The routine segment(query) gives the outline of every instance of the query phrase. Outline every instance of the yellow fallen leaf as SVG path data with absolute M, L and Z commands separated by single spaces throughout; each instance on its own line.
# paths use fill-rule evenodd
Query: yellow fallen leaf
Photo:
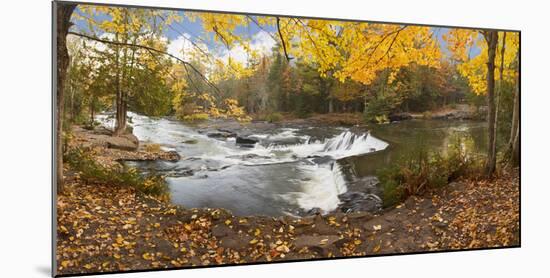
M 231 220 L 227 219 L 225 222 L 226 225 L 230 225 L 231 224 Z
M 113 256 L 115 259 L 119 259 L 122 257 L 118 254 L 114 254 Z
M 154 223 L 154 227 L 157 228 L 161 227 L 160 226 L 160 223 Z
M 288 253 L 290 251 L 289 247 L 288 247 L 285 245 L 281 245 L 277 247 L 276 246 L 276 251 Z
M 147 260 L 151 260 L 152 258 L 152 256 L 148 253 L 144 253 L 142 256 L 143 259 Z
M 373 252 L 375 253 L 379 252 L 381 247 L 380 245 L 381 244 L 377 245 L 373 248 Z
M 363 242 L 361 240 L 357 239 L 354 241 L 354 242 L 355 245 L 359 245 Z
M 261 233 L 260 229 L 256 228 L 254 235 L 257 236 L 259 236 Z
M 62 230 L 60 231 L 66 234 L 68 234 L 69 233 L 67 228 L 66 227 L 61 225 L 60 227 L 59 225 L 59 229 Z
M 165 214 L 171 214 L 175 215 L 176 213 L 176 209 L 173 208 L 168 210 L 163 214 L 167 215 Z
M 381 225 L 373 225 L 373 229 L 376 231 L 382 230 L 380 229 L 382 228 Z
M 67 267 L 69 266 L 70 262 L 71 261 L 66 260 L 61 262 L 62 267 L 66 268 Z
M 84 268 L 89 269 L 93 268 L 92 267 L 92 265 L 90 264 L 86 264 L 85 263 Z
M 251 244 L 255 244 L 259 241 L 257 239 L 253 239 L 248 242 Z

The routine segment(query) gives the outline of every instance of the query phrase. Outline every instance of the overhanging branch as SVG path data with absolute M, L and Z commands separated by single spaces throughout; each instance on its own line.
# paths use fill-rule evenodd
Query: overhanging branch
M 164 51 L 148 46 L 131 43 L 122 42 L 106 40 L 80 33 L 69 31 L 68 34 L 70 34 L 88 39 L 107 44 L 110 44 L 122 46 L 138 48 L 147 50 L 150 52 L 154 52 L 168 56 L 182 63 L 185 67 L 189 67 L 196 73 L 211 87 L 215 90 L 218 95 L 222 94 L 221 93 L 218 87 L 214 84 L 195 67 L 190 63 L 176 56 Z
M 276 17 L 276 21 L 278 33 L 280 38 L 284 53 L 287 60 L 288 61 L 289 61 L 293 58 L 289 56 L 286 48 L 286 44 L 284 39 L 283 36 L 280 26 L 280 18 L 278 17 Z

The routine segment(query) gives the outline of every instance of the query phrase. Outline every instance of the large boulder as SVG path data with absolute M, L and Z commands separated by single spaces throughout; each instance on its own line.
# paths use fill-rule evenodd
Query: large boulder
M 106 137 L 105 139 L 107 147 L 109 148 L 130 151 L 135 151 L 138 149 L 139 145 L 139 141 L 138 139 L 135 135 L 131 134 L 122 134 L 124 135 Z

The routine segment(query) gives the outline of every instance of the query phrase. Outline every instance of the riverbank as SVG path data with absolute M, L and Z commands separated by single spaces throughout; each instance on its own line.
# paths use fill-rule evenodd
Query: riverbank
M 297 117 L 291 113 L 275 113 L 278 117 L 274 117 L 270 114 L 266 115 L 262 114 L 254 115 L 253 119 L 260 122 L 264 121 L 282 124 L 309 124 L 335 126 L 363 126 L 367 125 L 363 113 L 356 112 L 354 113 L 329 113 L 321 114 L 315 113 L 303 118 Z M 453 120 L 484 120 L 487 108 L 483 106 L 477 107 L 465 104 L 455 104 L 457 105 L 443 107 L 421 113 L 413 112 L 406 112 L 392 113 L 388 115 L 387 120 L 391 122 L 405 121 L 415 119 Z
M 161 149 L 159 145 L 145 142 L 139 142 L 138 138 L 130 133 L 114 137 L 111 131 L 103 127 L 99 127 L 93 130 L 86 129 L 79 126 L 73 126 L 67 147 L 68 151 L 78 148 L 84 149 L 93 154 L 95 161 L 105 167 L 119 167 L 123 161 L 150 161 L 161 160 L 174 162 L 181 159 L 180 155 L 174 151 L 165 151 Z
M 292 260 L 349 256 L 358 256 L 443 250 L 515 246 L 519 246 L 519 178 L 517 170 L 500 173 L 493 181 L 477 180 L 460 180 L 438 190 L 428 192 L 422 196 L 413 196 L 395 207 L 376 214 L 364 212 L 345 213 L 332 213 L 301 218 L 286 216 L 277 218 L 261 216 L 238 217 L 221 208 L 195 209 L 171 205 L 128 186 L 83 181 L 76 172 L 66 169 L 67 182 L 65 192 L 57 197 L 57 269 L 59 274 L 67 274 L 197 266 Z M 108 162 L 119 161 L 121 153 L 101 144 L 96 144 L 93 149 Z M 144 146 L 139 151 L 124 151 L 128 157 L 140 152 L 153 156 Z M 81 133 L 82 138 L 87 140 L 86 133 Z

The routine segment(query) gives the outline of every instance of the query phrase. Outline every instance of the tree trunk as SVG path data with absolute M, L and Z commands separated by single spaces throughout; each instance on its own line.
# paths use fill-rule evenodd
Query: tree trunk
M 495 86 L 495 60 L 496 48 L 498 41 L 498 31 L 487 31 L 484 35 L 488 45 L 487 78 L 487 94 L 488 116 L 488 132 L 489 142 L 485 174 L 490 177 L 495 172 L 496 166 L 496 127 Z
M 121 68 L 126 65 L 121 65 L 120 58 L 120 48 L 118 45 L 115 49 L 116 53 L 115 54 L 116 65 L 115 63 L 116 76 L 115 80 L 116 84 L 116 114 L 115 121 L 116 119 L 115 128 L 113 134 L 115 136 L 123 134 L 126 129 L 126 113 L 124 108 L 125 104 L 122 82 L 123 82 L 122 70 Z M 115 36 L 116 41 L 119 41 L 119 37 L 118 32 Z
M 514 104 L 512 118 L 512 122 L 511 133 L 509 143 L 510 148 L 513 144 L 514 139 L 516 134 L 519 130 L 519 98 L 520 100 L 519 84 L 517 84 L 516 91 L 514 97 Z
M 520 134 L 519 130 L 518 130 L 515 135 L 512 147 L 511 159 L 512 165 L 517 166 L 519 166 L 520 162 Z
M 64 4 L 54 2 L 54 11 L 56 14 L 56 32 L 55 36 L 56 40 L 56 55 L 53 56 L 57 58 L 56 89 L 56 135 L 55 139 L 56 155 L 55 165 L 56 171 L 57 193 L 62 193 L 64 188 L 63 177 L 63 129 L 64 107 L 64 96 L 65 82 L 69 61 L 69 56 L 66 43 L 66 39 L 68 31 L 71 25 L 70 18 L 76 6 L 75 4 Z
M 90 127 L 93 127 L 94 125 L 94 119 L 95 115 L 94 114 L 94 101 L 92 97 L 90 100 L 90 107 L 89 105 L 90 113 Z
M 512 119 L 512 123 L 510 139 L 508 145 L 506 153 L 512 163 L 513 166 L 519 166 L 520 158 L 519 150 L 520 146 L 520 124 L 519 120 L 520 116 L 520 91 L 519 74 L 516 80 L 516 90 L 514 98 L 514 103 Z
M 504 33 L 503 35 L 501 51 L 501 58 L 499 70 L 499 77 L 498 90 L 496 96 L 495 128 L 495 135 L 498 131 L 498 118 L 500 106 L 500 100 L 502 93 L 503 89 L 503 85 L 504 79 L 503 81 L 504 62 L 504 58 L 506 46 L 506 32 L 502 32 Z M 494 139 L 494 144 L 496 148 L 497 142 L 497 136 L 495 136 Z

